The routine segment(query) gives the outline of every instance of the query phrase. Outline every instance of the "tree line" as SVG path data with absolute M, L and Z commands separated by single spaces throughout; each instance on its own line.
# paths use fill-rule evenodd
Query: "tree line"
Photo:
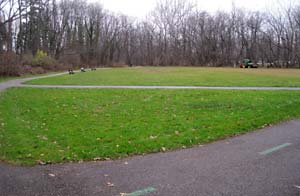
M 155 9 L 143 20 L 134 18 L 124 15 L 114 13 L 104 9 L 100 3 L 90 3 L 80 0 L 0 0 L 0 54 L 12 53 L 22 59 L 29 55 L 35 56 L 38 51 L 43 51 L 48 55 L 59 62 L 72 66 L 78 66 L 82 64 L 92 66 L 131 65 L 174 66 L 182 65 L 189 66 L 237 66 L 242 59 L 248 58 L 257 63 L 267 66 L 277 67 L 300 68 L 300 6 L 291 4 L 287 6 L 282 6 L 272 11 L 249 11 L 233 7 L 231 12 L 218 12 L 214 14 L 199 10 L 195 5 L 184 0 L 164 0 L 158 1 Z

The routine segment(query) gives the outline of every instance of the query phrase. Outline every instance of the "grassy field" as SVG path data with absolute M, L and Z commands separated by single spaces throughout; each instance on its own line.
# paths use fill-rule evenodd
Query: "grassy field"
M 230 91 L 188 90 L 102 90 L 88 89 L 84 90 L 74 89 L 47 89 L 13 88 L 0 94 L 0 159 L 6 161 L 17 164 L 33 165 L 40 161 L 55 163 L 60 162 L 124 157 L 132 155 L 169 150 L 192 146 L 247 132 L 267 124 L 271 124 L 289 119 L 300 117 L 300 92 L 280 91 L 273 92 L 269 91 Z
M 17 77 L 19 76 L 0 76 L 0 83 L 3 82 L 16 79 L 20 79 L 24 78 L 35 77 L 43 76 L 59 73 L 61 73 L 61 71 L 57 72 L 49 72 L 41 74 L 27 74 Z
M 8 77 L 0 76 L 0 83 L 3 82 L 14 79 L 18 78 L 16 77 Z
M 175 67 L 167 67 L 163 68 L 149 67 L 142 68 L 136 67 L 138 68 L 132 68 L 100 69 L 95 72 L 78 73 L 74 75 L 67 75 L 31 81 L 27 84 L 70 85 L 143 85 L 155 85 L 194 86 L 272 86 L 277 87 L 281 86 L 298 87 L 300 86 L 300 69 L 258 69 L 208 68 Z

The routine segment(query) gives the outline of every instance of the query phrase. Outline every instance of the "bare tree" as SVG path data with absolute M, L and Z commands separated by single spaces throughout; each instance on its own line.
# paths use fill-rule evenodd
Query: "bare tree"
M 18 19 L 19 15 L 20 17 L 17 7 L 17 3 L 19 3 L 15 0 L 1 0 L 0 3 L 0 53 L 2 53 L 5 47 L 6 50 L 11 52 L 12 50 L 13 34 L 13 22 Z
M 254 61 L 270 66 L 283 67 L 300 67 L 300 5 L 292 4 L 281 6 L 275 11 L 261 12 L 255 12 L 239 9 L 234 6 L 231 12 L 219 12 L 212 14 L 196 9 L 196 5 L 184 0 L 159 0 L 156 7 L 145 20 L 138 20 L 128 16 L 115 14 L 104 9 L 101 4 L 91 3 L 81 0 L 0 0 L 0 53 L 8 52 L 17 54 L 21 57 L 28 52 L 35 55 L 38 50 L 43 50 L 49 55 L 66 64 L 76 66 L 83 64 L 95 66 L 103 66 L 115 64 L 164 65 L 221 66 L 232 66 L 237 64 L 244 58 L 250 58 Z

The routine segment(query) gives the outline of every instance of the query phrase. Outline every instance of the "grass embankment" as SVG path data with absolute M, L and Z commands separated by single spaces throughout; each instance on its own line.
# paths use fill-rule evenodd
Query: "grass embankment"
M 37 164 L 37 160 L 54 163 L 68 161 L 91 160 L 98 157 L 102 159 L 107 158 L 116 158 L 139 154 L 182 148 L 213 141 L 230 136 L 247 132 L 267 124 L 300 117 L 300 92 L 280 91 L 273 92 L 269 91 L 234 91 L 180 90 L 102 90 L 88 89 L 84 90 L 72 89 L 48 89 L 12 88 L 0 94 L 0 159 L 13 163 L 29 165 Z
M 0 76 L 0 83 L 3 82 L 10 81 L 8 80 L 20 79 L 34 77 L 44 76 L 53 74 L 62 73 L 62 71 L 59 71 L 55 72 L 50 72 L 39 74 L 27 74 L 20 76 Z
M 35 80 L 27 82 L 29 84 L 35 84 L 39 85 L 43 84 L 52 85 L 139 85 L 143 86 L 148 85 L 157 85 L 162 86 L 166 85 L 181 86 L 261 86 L 284 87 L 300 87 L 300 69 L 258 69 L 208 68 L 175 67 L 144 67 L 142 68 L 127 68 L 105 69 L 99 69 L 94 72 L 78 73 L 74 75 L 66 75 L 50 78 Z

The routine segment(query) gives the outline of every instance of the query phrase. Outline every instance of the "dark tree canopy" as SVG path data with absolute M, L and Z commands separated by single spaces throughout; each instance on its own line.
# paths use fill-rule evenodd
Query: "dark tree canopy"
M 210 14 L 204 11 L 199 11 L 194 5 L 183 0 L 163 0 L 157 3 L 157 7 L 148 16 L 146 20 L 141 20 L 122 15 L 115 14 L 104 9 L 100 3 L 87 3 L 83 0 L 0 0 L 0 53 L 12 52 L 22 57 L 27 54 L 35 55 L 38 50 L 42 50 L 52 57 L 63 63 L 70 64 L 77 66 L 84 64 L 94 66 L 107 66 L 115 64 L 172 66 L 178 65 L 201 66 L 231 66 L 236 65 L 244 58 L 251 58 L 254 62 L 276 67 L 300 67 L 300 5 L 291 5 L 272 12 L 255 12 L 234 8 L 229 12 L 219 12 L 215 14 Z

